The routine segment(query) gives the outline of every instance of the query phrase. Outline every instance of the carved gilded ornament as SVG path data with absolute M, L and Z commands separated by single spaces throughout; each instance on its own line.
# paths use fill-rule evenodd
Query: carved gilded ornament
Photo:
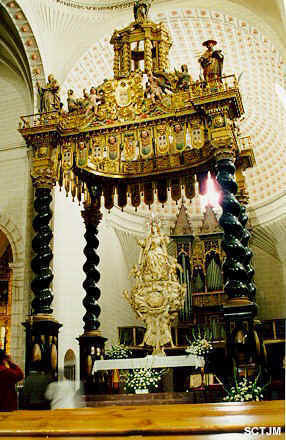
M 79 141 L 76 148 L 76 161 L 77 165 L 79 168 L 83 168 L 87 166 L 88 162 L 88 158 L 89 154 L 88 149 L 88 143 L 83 141 Z
M 190 134 L 191 144 L 193 148 L 197 148 L 198 149 L 202 148 L 205 142 L 205 138 L 204 129 L 200 124 L 193 124 L 191 125 Z
M 107 156 L 108 160 L 114 162 L 114 161 L 118 161 L 120 154 L 121 137 L 120 134 L 110 133 L 112 134 L 107 135 L 106 138 L 107 152 Z
M 152 128 L 147 128 L 147 127 L 140 130 L 139 131 L 139 136 L 140 154 L 143 159 L 145 159 L 153 155 L 153 144 L 152 139 L 153 141 L 153 135 Z
M 151 230 L 149 235 L 143 240 L 138 241 L 141 251 L 138 264 L 134 265 L 129 275 L 135 278 L 135 284 L 131 291 L 124 290 L 123 294 L 137 315 L 146 324 L 146 330 L 142 345 L 148 345 L 153 347 L 153 355 L 158 355 L 165 356 L 164 347 L 167 343 L 173 345 L 171 330 L 171 325 L 177 316 L 179 310 L 183 307 L 186 290 L 186 285 L 182 285 L 178 282 L 177 275 L 177 270 L 183 271 L 176 259 L 168 254 L 167 245 L 169 241 L 169 237 L 161 233 L 159 225 L 153 221 L 151 224 Z
M 89 158 L 90 161 L 91 159 L 91 162 L 97 163 L 101 161 L 102 160 L 104 156 L 105 144 L 105 137 L 104 135 L 100 135 L 102 136 L 92 137 L 90 141 L 91 143 L 91 154 Z
M 236 156 L 234 148 L 232 146 L 231 139 L 229 139 L 229 143 L 228 144 L 227 140 L 220 139 L 218 143 L 214 145 L 217 147 L 215 153 L 216 162 L 217 161 L 219 161 L 223 159 L 228 159 L 235 160 L 235 156 Z
M 46 180 L 54 178 L 69 192 L 80 200 L 86 193 L 85 182 L 105 178 L 104 185 L 113 185 L 120 195 L 120 179 L 131 179 L 133 183 L 147 177 L 153 184 L 163 178 L 164 188 L 171 187 L 171 198 L 177 201 L 180 193 L 175 177 L 180 179 L 187 174 L 192 176 L 212 167 L 219 158 L 231 157 L 238 161 L 242 149 L 234 122 L 244 111 L 235 75 L 223 77 L 221 71 L 217 72 L 214 82 L 209 73 L 205 81 L 194 80 L 188 72 L 188 66 L 184 65 L 172 72 L 168 68 L 168 55 L 172 43 L 167 27 L 162 23 L 153 23 L 148 19 L 146 2 L 139 0 L 136 4 L 138 18 L 123 29 L 114 31 L 110 42 L 114 47 L 114 77 L 91 89 L 90 94 L 85 90 L 82 98 L 73 98 L 75 105 L 69 113 L 63 110 L 21 117 L 20 131 L 34 150 L 32 176 L 41 180 L 47 169 Z M 187 184 L 185 177 L 183 182 L 187 198 L 194 197 L 194 183 Z M 252 166 L 254 162 L 245 157 L 245 167 Z M 165 198 L 165 189 L 160 200 L 163 205 Z M 152 200 L 147 194 L 143 191 L 144 199 Z M 107 206 L 113 203 L 108 195 Z M 138 197 L 132 198 L 137 207 Z M 49 93 L 56 93 L 52 88 Z
M 126 80 L 122 80 L 120 81 L 119 81 L 115 91 L 116 102 L 119 107 L 124 107 L 128 106 L 131 102 L 131 90 L 130 85 Z
M 34 186 L 39 187 L 51 187 L 56 184 L 57 176 L 57 168 L 54 161 L 50 158 L 39 160 L 33 160 L 32 162 L 31 175 Z
M 172 143 L 173 151 L 174 153 L 178 153 L 182 152 L 186 149 L 187 145 L 186 138 L 186 124 L 180 124 L 179 122 L 175 122 L 173 126 L 172 127 Z
M 137 132 L 138 131 L 134 130 L 133 131 L 129 131 L 123 134 L 123 159 L 127 161 L 132 161 L 137 159 L 139 155 L 138 146 L 137 136 Z
M 246 185 L 245 177 L 243 173 L 242 167 L 238 167 L 235 172 L 236 182 L 238 186 L 237 196 L 236 194 L 236 196 L 240 203 L 244 205 L 247 205 L 249 199 L 249 195 L 247 190 Z
M 62 162 L 62 166 L 63 170 L 69 170 L 72 168 L 73 162 L 73 154 L 74 148 L 73 143 L 69 142 L 65 142 L 62 146 L 61 148 Z
M 158 156 L 163 155 L 169 152 L 169 127 L 165 124 L 160 124 L 162 125 L 157 125 L 155 128 L 155 138 L 156 148 Z
M 213 121 L 213 127 L 216 128 L 220 128 L 224 126 L 225 126 L 225 121 L 224 117 L 220 114 L 214 117 L 212 123 Z

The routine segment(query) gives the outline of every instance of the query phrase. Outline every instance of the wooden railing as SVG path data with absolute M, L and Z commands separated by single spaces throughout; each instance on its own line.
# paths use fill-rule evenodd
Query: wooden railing
M 216 80 L 213 84 L 209 84 L 204 81 L 199 81 L 192 83 L 190 87 L 192 98 L 207 96 L 215 93 L 224 92 L 231 90 L 238 89 L 238 83 L 235 75 L 234 74 L 230 75 L 222 76 L 221 81 Z
M 19 129 L 41 129 L 48 126 L 53 126 L 57 124 L 58 124 L 59 120 L 60 113 L 57 111 L 52 111 L 52 112 L 33 114 L 25 116 L 21 116 L 20 119 L 19 125 Z

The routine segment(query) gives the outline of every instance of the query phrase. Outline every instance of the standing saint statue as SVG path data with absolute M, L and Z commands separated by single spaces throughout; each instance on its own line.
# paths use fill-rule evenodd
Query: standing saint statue
M 221 82 L 224 57 L 221 50 L 214 50 L 214 46 L 218 43 L 214 40 L 206 40 L 202 45 L 206 47 L 206 51 L 202 54 L 198 60 L 202 68 L 205 81 L 209 82 L 213 80 L 217 80 Z
M 159 225 L 153 221 L 151 225 L 151 233 L 143 240 L 138 241 L 141 251 L 138 264 L 133 267 L 129 275 L 135 277 L 135 285 L 129 294 L 127 290 L 124 290 L 123 294 L 130 304 L 139 318 L 143 320 L 146 326 L 146 330 L 142 345 L 148 345 L 153 347 L 153 355 L 165 355 L 163 347 L 167 344 L 173 345 L 171 330 L 171 324 L 175 319 L 179 311 L 183 307 L 186 290 L 186 286 L 182 285 L 178 282 L 177 271 L 183 271 L 175 258 L 169 255 L 167 251 L 168 237 L 161 233 Z
M 58 82 L 51 73 L 48 77 L 48 81 L 46 85 L 42 87 L 37 81 L 37 86 L 40 98 L 40 107 L 39 112 L 42 113 L 50 112 L 60 110 L 60 100 L 59 91 L 60 87 Z
M 145 21 L 146 21 L 151 4 L 151 1 L 149 0 L 136 0 L 134 4 L 133 9 L 135 21 L 141 23 Z

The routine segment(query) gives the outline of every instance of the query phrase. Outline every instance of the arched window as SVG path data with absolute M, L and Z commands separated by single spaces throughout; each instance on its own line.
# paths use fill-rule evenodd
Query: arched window
M 75 373 L 76 361 L 76 357 L 74 352 L 72 349 L 68 349 L 65 355 L 64 360 L 64 374 L 65 378 L 71 380 L 71 381 L 75 381 Z
M 11 299 L 12 276 L 12 272 L 10 268 L 10 264 L 13 259 L 11 246 L 5 234 L 0 230 L 0 348 L 5 350 L 5 351 L 9 352 L 10 348 L 10 335 L 11 313 Z

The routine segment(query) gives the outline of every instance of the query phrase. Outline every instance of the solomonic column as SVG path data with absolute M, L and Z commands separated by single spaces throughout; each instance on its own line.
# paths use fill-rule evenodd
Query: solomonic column
M 253 362 L 255 355 L 255 348 L 253 336 L 253 319 L 256 314 L 257 310 L 256 304 L 252 301 L 253 292 L 250 281 L 253 275 L 249 267 L 249 262 L 252 254 L 247 246 L 249 238 L 249 233 L 245 228 L 246 221 L 245 212 L 236 197 L 238 186 L 234 177 L 235 171 L 234 159 L 230 148 L 220 149 L 217 156 L 216 173 L 217 180 L 220 185 L 222 194 L 221 198 L 222 214 L 219 222 L 224 231 L 224 238 L 222 242 L 222 246 L 226 256 L 223 266 L 224 282 L 224 291 L 228 296 L 228 300 L 223 307 L 223 312 L 226 324 L 227 350 L 228 359 L 237 364 Z
M 23 324 L 26 330 L 26 375 L 28 374 L 35 361 L 40 361 L 43 369 L 55 379 L 57 378 L 58 360 L 58 333 L 61 326 L 53 316 L 53 311 L 52 306 L 53 296 L 50 285 L 53 279 L 53 274 L 50 266 L 53 255 L 50 244 L 53 235 L 50 226 L 50 222 L 52 218 L 52 212 L 50 208 L 50 204 L 52 200 L 52 189 L 55 184 L 50 158 L 52 151 L 52 146 L 45 144 L 34 147 L 32 175 L 34 190 L 34 206 L 36 214 L 33 221 L 33 227 L 35 235 L 32 241 L 32 247 L 34 254 L 31 263 L 31 267 L 34 273 L 34 277 L 31 283 L 31 289 L 34 295 L 31 305 L 32 311 L 26 322 Z M 46 137 L 43 140 L 47 141 Z
M 252 250 L 249 247 L 249 242 L 251 235 L 247 228 L 248 218 L 247 209 L 248 199 L 249 201 L 248 193 L 246 189 L 245 180 L 242 167 L 243 163 L 236 168 L 236 179 L 238 186 L 237 198 L 240 203 L 241 207 L 240 215 L 239 220 L 243 228 L 243 232 L 242 236 L 241 241 L 244 246 L 246 251 L 244 263 L 247 274 L 248 288 L 248 297 L 250 301 L 255 301 L 256 295 L 256 288 L 255 284 L 253 280 L 254 274 L 254 269 L 252 265 L 251 266 L 251 261 L 253 254 Z
M 94 362 L 99 359 L 103 359 L 104 355 L 104 344 L 107 339 L 102 336 L 99 328 L 100 326 L 99 317 L 101 309 L 98 303 L 101 293 L 98 284 L 100 278 L 100 274 L 97 267 L 100 260 L 97 251 L 99 245 L 98 234 L 98 226 L 102 218 L 102 214 L 100 210 L 100 199 L 101 193 L 99 187 L 93 187 L 92 190 L 93 195 L 91 204 L 86 204 L 82 214 L 86 229 L 85 235 L 86 245 L 84 249 L 84 253 L 86 260 L 83 269 L 86 275 L 83 285 L 86 295 L 83 300 L 83 304 L 86 310 L 86 312 L 83 318 L 84 324 L 84 333 L 78 338 L 80 346 L 80 377 L 85 386 L 85 394 L 92 394 L 105 392 L 103 373 L 94 371 Z

